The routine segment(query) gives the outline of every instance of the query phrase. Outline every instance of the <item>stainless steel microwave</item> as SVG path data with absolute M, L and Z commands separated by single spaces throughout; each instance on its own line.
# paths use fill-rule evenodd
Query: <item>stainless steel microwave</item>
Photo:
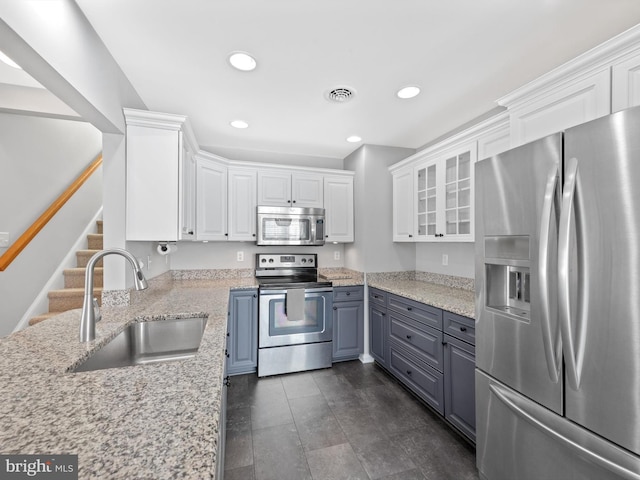
M 321 208 L 311 208 L 267 206 L 257 206 L 257 245 L 325 245 L 325 210 Z

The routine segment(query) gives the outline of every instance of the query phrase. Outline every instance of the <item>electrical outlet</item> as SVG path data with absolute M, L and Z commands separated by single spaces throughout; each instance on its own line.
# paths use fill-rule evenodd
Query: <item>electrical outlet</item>
M 340 260 L 340 251 L 334 251 L 334 260 Z
M 242 251 L 237 251 L 237 261 L 240 262 L 244 261 L 244 252 Z
M 4 248 L 9 247 L 9 233 L 7 232 L 0 232 L 0 248 Z
M 448 256 L 447 254 L 443 254 L 442 257 L 442 265 L 447 266 L 448 264 Z

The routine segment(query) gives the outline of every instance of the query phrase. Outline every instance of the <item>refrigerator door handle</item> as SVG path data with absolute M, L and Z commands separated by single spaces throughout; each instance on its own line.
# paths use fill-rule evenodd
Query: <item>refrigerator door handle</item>
M 553 332 L 551 326 L 551 311 L 549 295 L 549 271 L 548 267 L 551 225 L 552 217 L 557 226 L 560 203 L 558 183 L 559 179 L 558 169 L 555 165 L 550 171 L 547 180 L 541 218 L 539 241 L 538 267 L 540 296 L 542 337 L 549 377 L 553 383 L 557 383 L 559 379 L 561 362 L 561 344 L 558 331 Z M 555 206 L 556 216 L 552 215 Z
M 584 429 L 528 399 L 492 382 L 489 386 L 490 391 L 513 412 L 519 417 L 528 422 L 580 456 L 613 473 L 621 479 L 630 480 L 640 480 L 640 466 L 637 461 L 637 457 L 601 438 L 589 433 Z
M 572 213 L 575 213 L 576 225 L 576 233 L 578 240 L 578 250 L 580 250 L 580 216 L 578 184 L 578 162 L 576 158 L 572 158 L 567 161 L 565 172 L 565 180 L 559 229 L 558 252 L 558 284 L 559 306 L 559 320 L 566 366 L 568 383 L 575 391 L 579 390 L 583 360 L 583 345 L 584 336 L 580 325 L 576 325 L 576 332 L 579 340 L 576 345 L 573 338 L 572 325 L 571 298 L 571 251 L 570 247 L 571 235 L 571 225 Z M 580 271 L 581 278 L 585 277 L 586 272 Z M 578 251 L 578 259 L 584 252 Z M 579 267 L 584 267 L 584 262 L 580 262 Z

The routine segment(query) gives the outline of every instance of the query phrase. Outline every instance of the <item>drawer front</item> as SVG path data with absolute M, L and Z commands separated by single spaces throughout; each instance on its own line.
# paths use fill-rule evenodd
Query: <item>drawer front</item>
M 333 292 L 333 302 L 350 301 L 364 300 L 364 286 L 346 286 L 344 287 L 334 287 Z
M 422 360 L 440 371 L 443 371 L 443 335 L 441 331 L 434 329 L 395 312 L 390 311 L 388 314 L 390 322 L 390 336 Z
M 422 303 L 392 294 L 388 295 L 388 307 L 413 319 L 442 331 L 442 310 Z
M 393 373 L 410 388 L 442 415 L 444 415 L 444 401 L 443 374 L 427 365 L 422 365 L 418 362 L 413 361 L 409 355 L 405 355 L 401 348 L 396 347 L 396 342 L 392 341 L 390 351 L 390 367 Z
M 475 322 L 473 319 L 444 311 L 444 332 L 464 341 L 475 345 Z
M 387 301 L 388 293 L 378 289 L 374 288 L 369 288 L 369 305 L 371 306 L 376 305 L 385 309 L 387 308 Z

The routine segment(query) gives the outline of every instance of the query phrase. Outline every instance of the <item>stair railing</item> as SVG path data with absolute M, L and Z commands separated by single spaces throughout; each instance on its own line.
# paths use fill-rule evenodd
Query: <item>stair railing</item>
M 12 262 L 43 228 L 86 181 L 102 164 L 102 156 L 100 153 L 89 165 L 69 186 L 21 236 L 8 248 L 0 258 L 0 271 L 4 271 Z

